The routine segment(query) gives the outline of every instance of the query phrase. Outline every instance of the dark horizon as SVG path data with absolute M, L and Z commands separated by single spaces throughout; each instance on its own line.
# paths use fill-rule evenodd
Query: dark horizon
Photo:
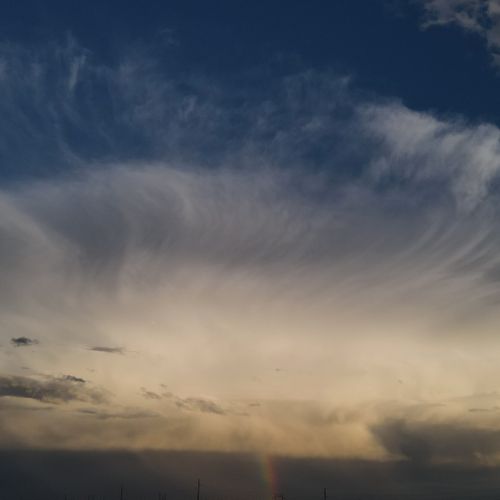
M 4 500 L 89 500 L 120 500 L 120 491 L 123 487 L 123 500 L 157 500 L 159 494 L 166 494 L 168 500 L 183 500 L 196 499 L 198 476 L 201 481 L 201 500 L 261 500 L 272 498 L 261 472 L 259 458 L 249 454 L 146 451 L 141 452 L 119 451 L 39 451 L 18 450 L 0 452 L 0 497 Z M 278 478 L 278 494 L 283 494 L 286 500 L 323 500 L 323 489 L 327 487 L 328 499 L 359 500 L 436 498 L 460 500 L 497 498 L 500 490 L 500 468 L 475 465 L 441 465 L 419 464 L 408 461 L 377 462 L 364 460 L 341 460 L 304 458 L 274 457 L 274 464 Z

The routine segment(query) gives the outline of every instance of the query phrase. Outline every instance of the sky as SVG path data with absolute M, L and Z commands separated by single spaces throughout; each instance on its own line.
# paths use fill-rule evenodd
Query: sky
M 43 499 L 65 494 L 110 493 L 124 483 L 131 497 L 166 491 L 173 498 L 187 498 L 201 475 L 207 497 L 270 498 L 278 492 L 299 500 L 322 494 L 323 486 L 348 498 L 423 498 L 444 494 L 459 498 L 490 498 L 499 491 L 500 439 L 500 345 L 498 338 L 500 291 L 500 93 L 500 0 L 337 0 L 333 2 L 153 1 L 26 2 L 7 3 L 0 18 L 0 471 L 0 492 L 9 499 L 36 491 Z

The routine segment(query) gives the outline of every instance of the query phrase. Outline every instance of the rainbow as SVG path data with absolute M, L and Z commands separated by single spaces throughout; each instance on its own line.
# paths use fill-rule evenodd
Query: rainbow
M 269 491 L 269 499 L 274 499 L 275 495 L 279 495 L 279 484 L 277 470 L 272 456 L 268 454 L 263 454 L 258 457 L 259 462 L 266 491 Z

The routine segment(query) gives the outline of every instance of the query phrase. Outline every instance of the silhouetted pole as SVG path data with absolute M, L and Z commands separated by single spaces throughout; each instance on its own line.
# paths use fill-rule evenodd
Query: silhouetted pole
M 123 486 L 121 486 L 120 489 L 120 500 L 123 500 Z
M 324 500 L 327 500 L 327 490 L 325 486 L 324 491 Z
M 198 479 L 197 484 L 197 500 L 200 500 L 200 479 Z

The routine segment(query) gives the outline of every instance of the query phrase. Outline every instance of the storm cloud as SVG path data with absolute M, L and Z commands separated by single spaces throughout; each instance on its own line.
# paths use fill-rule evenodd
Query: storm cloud
M 500 452 L 500 429 L 488 427 L 483 428 L 458 422 L 416 422 L 401 420 L 389 420 L 372 428 L 374 435 L 388 451 L 396 456 L 402 456 L 416 463 L 446 462 L 471 463 L 481 464 L 493 460 Z

